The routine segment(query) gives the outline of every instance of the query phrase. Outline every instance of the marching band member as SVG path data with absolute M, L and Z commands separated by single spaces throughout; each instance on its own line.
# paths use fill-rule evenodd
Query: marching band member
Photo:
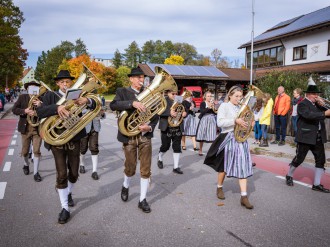
M 179 166 L 179 162 L 181 150 L 181 141 L 183 129 L 183 122 L 177 127 L 171 127 L 168 122 L 169 117 L 177 117 L 177 112 L 171 108 L 174 102 L 175 96 L 177 95 L 177 91 L 169 91 L 166 98 L 167 102 L 167 107 L 165 111 L 160 115 L 159 126 L 160 131 L 161 129 L 161 144 L 158 157 L 158 161 L 157 163 L 159 168 L 163 170 L 163 155 L 168 151 L 170 147 L 172 142 L 173 153 L 173 157 L 174 163 L 173 172 L 179 174 L 183 174 Z M 184 117 L 186 116 L 186 112 L 183 112 L 182 115 Z
M 63 145 L 57 146 L 52 146 L 45 142 L 45 148 L 52 151 L 55 161 L 56 170 L 57 174 L 56 179 L 56 186 L 59 196 L 62 208 L 58 218 L 58 223 L 64 224 L 69 220 L 70 216 L 69 207 L 74 207 L 74 202 L 72 198 L 72 193 L 74 182 L 75 184 L 78 178 L 80 147 L 80 139 L 87 135 L 84 127 L 80 132 L 73 137 L 70 141 Z M 71 87 L 73 78 L 68 70 L 60 70 L 58 74 L 54 79 L 59 89 L 58 91 L 48 92 L 43 96 L 43 102 L 37 108 L 37 113 L 39 118 L 46 118 L 54 115 L 58 115 L 63 119 L 70 117 L 70 111 L 66 110 L 65 105 L 59 105 L 55 104 L 61 99 L 61 97 L 66 95 L 67 89 Z M 94 100 L 83 97 L 80 97 L 73 102 L 78 105 L 82 105 L 87 104 L 90 109 L 95 109 L 96 104 Z
M 184 105 L 187 115 L 184 119 L 184 129 L 182 137 L 182 150 L 186 150 L 186 136 L 190 136 L 192 140 L 194 149 L 194 151 L 198 151 L 199 150 L 196 145 L 196 135 L 197 125 L 197 121 L 195 117 L 195 110 L 194 110 L 196 106 L 194 100 L 193 102 L 192 97 L 190 97 L 186 99 L 181 103 Z
M 101 129 L 101 123 L 100 119 L 106 118 L 105 117 L 105 115 L 104 110 L 101 110 L 99 114 L 90 122 L 85 126 L 86 131 L 87 135 L 81 139 L 80 146 L 80 173 L 85 173 L 85 155 L 88 149 L 91 151 L 91 155 L 93 171 L 91 176 L 94 180 L 98 180 L 99 178 L 97 171 L 98 161 L 99 148 L 98 141 L 99 137 L 99 133 Z
M 203 156 L 202 147 L 203 149 L 203 143 L 205 142 L 210 143 L 208 142 L 213 142 L 216 138 L 217 133 L 216 114 L 213 109 L 214 109 L 214 102 L 212 102 L 212 95 L 209 91 L 204 94 L 204 101 L 201 103 L 200 108 L 200 113 L 199 118 L 200 120 L 197 129 L 196 141 L 200 143 L 199 152 L 199 156 Z
M 33 159 L 34 169 L 34 180 L 37 182 L 43 181 L 38 171 L 39 167 L 41 153 L 40 152 L 40 148 L 42 141 L 38 133 L 38 126 L 35 127 L 31 126 L 27 120 L 27 115 L 33 116 L 35 114 L 34 110 L 28 107 L 30 99 L 31 99 L 32 95 L 28 94 L 21 94 L 18 99 L 15 103 L 13 107 L 12 112 L 16 115 L 20 116 L 18 126 L 18 130 L 21 134 L 22 140 L 22 148 L 21 155 L 24 159 L 23 173 L 28 176 L 30 172 L 29 167 L 29 151 L 32 143 L 32 151 L 34 155 Z M 28 86 L 36 86 L 40 87 L 40 84 L 35 81 L 31 81 L 23 85 L 28 92 Z
M 128 199 L 130 182 L 131 178 L 135 175 L 138 157 L 140 161 L 140 197 L 138 206 L 143 212 L 148 213 L 152 211 L 146 199 L 147 190 L 150 176 L 151 176 L 151 167 L 152 145 L 151 139 L 153 136 L 153 132 L 158 121 L 158 117 L 156 114 L 150 121 L 150 123 L 143 123 L 139 126 L 140 134 L 130 137 L 122 134 L 118 128 L 117 140 L 123 143 L 123 149 L 125 156 L 124 180 L 121 192 L 121 198 L 125 203 Z M 131 86 L 124 88 L 118 88 L 114 99 L 110 104 L 110 108 L 114 111 L 126 111 L 130 114 L 132 114 L 136 108 L 143 112 L 147 111 L 146 110 L 145 106 L 136 99 L 137 95 L 143 91 L 144 75 L 143 71 L 139 68 L 133 68 L 130 74 L 128 74 Z
M 239 184 L 241 192 L 241 205 L 248 209 L 252 209 L 254 207 L 250 203 L 247 196 L 247 177 L 252 176 L 252 162 L 248 142 L 239 143 L 235 139 L 233 131 L 236 124 L 246 128 L 249 125 L 241 118 L 236 118 L 239 111 L 239 103 L 243 96 L 243 92 L 240 86 L 233 86 L 229 91 L 227 95 L 229 102 L 221 104 L 218 110 L 217 119 L 217 125 L 223 129 L 221 133 L 212 144 L 203 163 L 214 169 L 218 174 L 217 197 L 220 199 L 226 199 L 223 190 L 223 184 L 225 177 L 235 177 L 239 179 Z

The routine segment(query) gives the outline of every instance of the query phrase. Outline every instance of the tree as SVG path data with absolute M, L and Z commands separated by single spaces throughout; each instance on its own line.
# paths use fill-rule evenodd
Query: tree
M 130 68 L 133 68 L 137 66 L 137 65 L 140 61 L 141 55 L 141 51 L 138 45 L 134 40 L 129 46 L 126 50 L 125 48 L 126 65 Z
M 130 82 L 128 76 L 126 76 L 130 73 L 131 69 L 125 66 L 122 66 L 117 69 L 116 79 L 115 77 L 116 84 L 116 88 L 121 87 L 125 87 L 130 85 Z
M 122 64 L 122 56 L 118 49 L 117 49 L 114 54 L 113 63 L 113 64 L 116 69 L 119 68 Z
M 115 92 L 117 88 L 116 81 L 117 72 L 115 68 L 107 67 L 106 66 L 103 70 L 100 80 L 104 81 L 106 86 L 102 91 L 102 89 L 98 92 L 100 93 L 107 92 L 111 94 Z
M 22 75 L 24 67 L 28 54 L 26 50 L 22 48 L 23 42 L 21 38 L 18 34 L 19 33 L 19 29 L 24 21 L 23 13 L 21 12 L 19 8 L 14 5 L 12 0 L 2 0 L 0 3 L 0 65 L 0 87 L 5 87 L 7 82 L 9 87 L 13 87 L 17 81 Z
M 211 52 L 211 55 L 213 59 L 213 65 L 217 67 L 219 63 L 222 53 L 222 51 L 216 48 Z
M 175 43 L 174 46 L 174 52 L 173 54 L 179 55 L 184 58 L 185 63 L 186 65 L 190 65 L 197 56 L 197 52 L 195 47 L 187 43 Z
M 87 48 L 83 41 L 80 38 L 76 40 L 74 49 L 75 53 L 75 57 L 78 57 L 85 54 L 85 55 L 89 55 L 87 51 Z
M 163 43 L 161 40 L 157 40 L 155 43 L 154 50 L 154 54 L 150 61 L 152 63 L 160 64 L 164 63 L 166 56 L 165 58 Z
M 183 65 L 184 63 L 184 59 L 180 56 L 176 55 L 172 55 L 168 58 L 166 58 L 164 64 L 177 65 Z
M 146 63 L 149 63 L 153 57 L 155 53 L 155 42 L 151 40 L 147 41 L 146 41 L 142 47 L 141 56 L 141 60 Z

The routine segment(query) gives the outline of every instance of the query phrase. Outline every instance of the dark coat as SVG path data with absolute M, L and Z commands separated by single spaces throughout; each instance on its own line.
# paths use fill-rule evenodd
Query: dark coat
M 16 115 L 20 116 L 18 124 L 18 130 L 21 134 L 25 134 L 26 133 L 28 124 L 27 119 L 27 115 L 25 112 L 25 110 L 28 106 L 28 104 L 30 100 L 30 95 L 28 94 L 21 94 L 15 103 L 12 109 L 12 112 Z
M 297 108 L 298 118 L 297 124 L 297 128 L 296 141 L 307 144 L 315 145 L 316 143 L 317 133 L 319 129 L 319 123 L 321 126 L 321 131 L 322 143 L 326 143 L 326 132 L 324 120 L 325 118 L 324 108 L 317 105 L 313 105 L 308 99 L 304 99 L 304 100 L 300 102 Z
M 185 100 L 181 103 L 184 105 L 185 109 L 185 110 L 187 113 L 187 115 L 191 115 L 195 117 L 195 111 L 191 110 L 190 109 L 190 108 L 193 103 L 195 109 L 196 107 L 196 105 L 194 101 L 190 102 L 186 100 Z
M 111 110 L 116 111 L 127 111 L 129 117 L 135 110 L 133 106 L 133 102 L 138 100 L 136 98 L 138 94 L 130 87 L 126 87 L 124 88 L 118 88 L 116 92 L 116 96 L 110 104 L 110 106 Z M 158 115 L 155 115 L 155 116 L 151 118 L 149 125 L 149 126 L 153 127 L 151 132 L 147 132 L 144 136 L 150 139 L 153 137 L 153 132 L 157 124 L 158 120 Z M 129 137 L 125 135 L 122 134 L 118 128 L 118 132 L 117 137 L 118 141 L 124 143 L 128 143 L 129 139 Z M 140 92 L 142 92 L 142 88 Z
M 162 131 L 167 131 L 167 128 L 169 127 L 168 120 L 169 116 L 170 118 L 170 113 L 172 105 L 173 105 L 174 101 L 173 101 L 168 97 L 166 97 L 167 105 L 166 110 L 158 117 L 160 117 L 159 124 L 159 129 Z M 180 129 L 182 133 L 184 131 L 183 126 L 183 120 L 180 125 Z
M 37 108 L 36 110 L 37 114 L 40 119 L 49 117 L 51 116 L 58 115 L 57 109 L 59 105 L 55 104 L 60 100 L 62 96 L 61 95 L 58 91 L 55 92 L 47 92 L 43 97 L 42 101 L 43 101 L 42 105 Z M 86 132 L 84 127 L 80 132 L 73 137 L 70 141 L 77 141 L 86 136 Z M 92 103 L 91 107 L 88 108 L 90 109 L 95 109 L 96 105 L 96 103 L 92 98 Z M 45 146 L 48 151 L 51 147 L 52 146 L 45 142 Z
M 206 108 L 206 103 L 204 100 L 200 105 L 200 115 L 197 117 L 200 119 L 205 115 L 209 114 L 213 114 L 216 115 L 216 113 L 210 108 Z

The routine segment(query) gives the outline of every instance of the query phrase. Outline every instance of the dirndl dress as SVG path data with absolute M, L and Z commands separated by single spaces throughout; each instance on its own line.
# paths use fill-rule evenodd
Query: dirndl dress
M 205 114 L 200 120 L 197 128 L 196 141 L 201 142 L 212 142 L 216 139 L 217 135 L 217 130 L 216 115 L 212 114 Z
M 190 114 L 185 117 L 187 118 L 184 118 L 184 131 L 183 136 L 196 136 L 197 126 L 197 121 L 196 117 L 195 117 L 191 114 Z
M 233 132 L 220 134 L 212 144 L 205 157 L 204 164 L 209 166 L 217 172 L 225 172 L 227 177 L 233 177 L 237 178 L 242 179 L 249 177 L 253 175 L 252 161 L 248 142 L 246 141 L 242 143 L 237 142 L 234 136 Z

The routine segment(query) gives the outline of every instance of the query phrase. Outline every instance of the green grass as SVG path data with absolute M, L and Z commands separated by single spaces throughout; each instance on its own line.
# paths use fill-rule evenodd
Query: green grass
M 105 100 L 108 101 L 113 100 L 113 99 L 115 96 L 115 94 L 112 94 L 108 95 L 104 95 Z

